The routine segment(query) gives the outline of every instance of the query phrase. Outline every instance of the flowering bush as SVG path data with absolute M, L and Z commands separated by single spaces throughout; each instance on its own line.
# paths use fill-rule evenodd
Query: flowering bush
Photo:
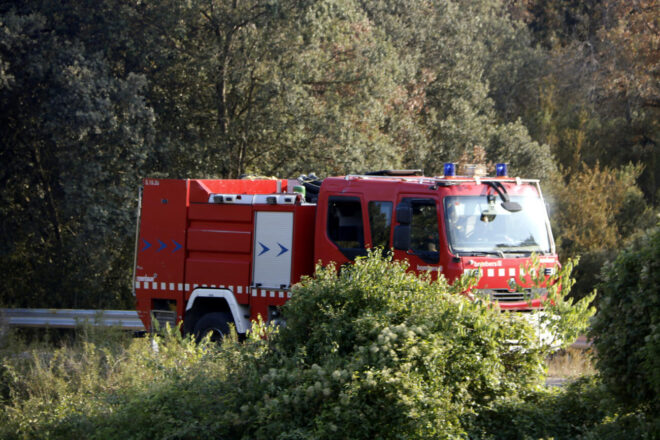
M 406 263 L 393 262 L 375 252 L 338 271 L 334 267 L 318 268 L 315 278 L 307 278 L 294 288 L 292 299 L 282 308 L 287 324 L 281 329 L 255 322 L 247 339 L 240 344 L 234 334 L 217 346 L 204 339 L 199 345 L 174 330 L 148 339 L 132 341 L 123 348 L 112 350 L 92 344 L 60 348 L 51 355 L 20 364 L 6 357 L 1 381 L 7 396 L 0 417 L 0 438 L 150 438 L 305 439 L 442 438 L 466 436 L 475 417 L 511 399 L 519 401 L 542 387 L 546 349 L 538 344 L 534 329 L 517 313 L 503 313 L 491 304 L 471 301 L 461 294 L 474 280 L 466 278 L 451 286 L 441 277 L 437 282 L 408 272 Z

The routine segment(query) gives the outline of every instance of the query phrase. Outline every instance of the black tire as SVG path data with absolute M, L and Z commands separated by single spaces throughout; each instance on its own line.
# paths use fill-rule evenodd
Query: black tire
M 195 338 L 199 342 L 210 333 L 211 335 L 211 341 L 216 342 L 221 342 L 224 336 L 229 333 L 229 323 L 233 322 L 229 313 L 223 312 L 213 312 L 203 315 L 197 322 L 194 329 Z

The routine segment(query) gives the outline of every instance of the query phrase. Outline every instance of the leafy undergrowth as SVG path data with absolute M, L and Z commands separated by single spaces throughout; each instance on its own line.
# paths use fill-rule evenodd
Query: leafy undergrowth
M 332 268 L 319 270 L 318 275 L 299 284 L 284 311 L 288 326 L 279 330 L 256 323 L 246 341 L 239 343 L 234 335 L 218 346 L 207 341 L 197 344 L 174 329 L 152 338 L 110 342 L 87 336 L 53 350 L 4 355 L 0 375 L 0 438 L 60 438 L 137 439 L 168 438 L 232 439 L 521 438 L 594 438 L 599 429 L 611 433 L 636 419 L 644 429 L 650 421 L 635 413 L 618 416 L 605 401 L 597 381 L 580 382 L 563 390 L 548 390 L 544 386 L 546 347 L 539 346 L 529 323 L 514 314 L 502 313 L 488 305 L 472 302 L 459 294 L 471 281 L 466 279 L 452 287 L 443 280 L 433 282 L 406 272 L 405 264 L 392 262 L 375 254 L 337 272 Z M 571 309 L 562 305 L 558 318 L 585 325 L 589 314 L 584 306 Z
M 509 399 L 483 411 L 470 422 L 470 438 L 495 440 L 536 439 L 576 439 L 587 440 L 658 439 L 660 431 L 660 418 L 643 408 L 632 410 L 621 405 L 615 400 L 596 374 L 580 378 L 560 388 L 552 388 L 532 393 L 521 399 Z

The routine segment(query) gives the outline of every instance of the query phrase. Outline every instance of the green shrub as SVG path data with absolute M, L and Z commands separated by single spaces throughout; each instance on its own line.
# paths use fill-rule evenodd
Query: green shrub
M 338 272 L 332 267 L 318 270 L 315 278 L 305 280 L 295 289 L 292 300 L 283 308 L 288 324 L 273 341 L 280 363 L 263 378 L 268 397 L 253 414 L 253 423 L 248 423 L 248 438 L 442 438 L 466 435 L 466 424 L 470 417 L 508 399 L 520 399 L 542 385 L 546 347 L 539 345 L 534 331 L 519 313 L 502 313 L 492 305 L 470 301 L 461 294 L 471 281 L 466 279 L 451 286 L 442 278 L 436 282 L 407 272 L 405 263 L 388 261 L 373 254 Z M 571 313 L 570 305 L 560 297 L 547 309 L 555 328 L 569 334 L 584 328 L 591 311 L 581 304 L 577 313 Z M 570 263 L 558 276 L 566 294 L 570 288 Z M 264 419 L 271 421 L 252 431 Z
M 660 414 L 660 288 L 660 226 L 634 240 L 632 244 L 619 255 L 615 262 L 604 269 L 597 314 L 594 320 L 591 333 L 598 353 L 597 365 L 604 382 L 619 400 L 633 408 L 639 405 L 648 406 L 650 410 Z
M 522 399 L 511 399 L 503 401 L 473 417 L 470 429 L 470 437 L 476 439 L 534 439 L 541 438 L 574 439 L 591 429 L 605 416 L 600 407 L 600 400 L 606 397 L 593 377 L 579 380 L 571 384 L 565 389 L 547 389 L 534 392 Z
M 50 353 L 39 352 L 23 362 L 10 358 L 3 359 L 3 396 L 7 396 L 0 417 L 0 438 L 134 438 L 316 439 L 433 438 L 464 437 L 476 425 L 475 417 L 500 407 L 506 401 L 522 401 L 542 387 L 546 348 L 539 344 L 534 331 L 521 314 L 503 313 L 491 304 L 472 302 L 460 294 L 472 280 L 465 279 L 451 287 L 442 277 L 437 283 L 408 272 L 405 263 L 392 262 L 375 253 L 338 272 L 329 266 L 294 288 L 293 297 L 283 309 L 288 325 L 280 330 L 257 323 L 244 344 L 228 337 L 220 347 L 203 340 L 200 345 L 172 330 L 113 349 L 90 342 L 59 348 Z M 566 312 L 569 303 L 556 301 L 558 317 L 574 331 L 578 322 L 586 322 L 585 308 L 576 316 Z
M 657 440 L 660 435 L 660 419 L 640 410 L 628 411 L 615 400 L 598 376 L 583 377 L 561 389 L 553 388 L 536 391 L 522 399 L 512 399 L 500 402 L 496 405 L 472 418 L 469 427 L 469 438 L 476 440 L 552 439 L 559 440 L 619 440 L 623 438 Z
M 263 404 L 263 411 L 254 412 L 254 426 L 265 417 L 275 422 L 249 434 L 254 438 L 272 438 L 283 432 L 296 432 L 297 438 L 426 438 L 462 435 L 461 417 L 497 399 L 516 395 L 533 388 L 541 382 L 543 359 L 542 352 L 534 347 L 533 333 L 526 322 L 487 306 L 474 303 L 458 293 L 465 288 L 464 284 L 449 286 L 444 279 L 434 282 L 407 272 L 405 263 L 386 261 L 374 254 L 336 272 L 333 267 L 319 270 L 315 278 L 305 280 L 295 290 L 292 298 L 283 309 L 288 324 L 275 339 L 274 346 L 282 363 L 264 379 L 269 396 L 277 396 L 278 405 Z M 518 347 L 514 350 L 511 341 L 517 341 Z

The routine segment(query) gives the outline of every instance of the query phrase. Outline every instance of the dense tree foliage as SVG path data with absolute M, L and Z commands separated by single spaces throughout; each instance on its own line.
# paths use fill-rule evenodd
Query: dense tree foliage
M 616 170 L 601 167 L 598 162 L 592 169 L 584 164 L 575 172 L 567 172 L 563 181 L 552 188 L 556 197 L 554 221 L 561 233 L 558 239 L 560 250 L 560 258 L 578 254 L 582 255 L 581 262 L 576 271 L 577 283 L 572 294 L 577 297 L 581 297 L 591 292 L 598 281 L 602 266 L 621 250 L 622 245 L 634 232 L 653 226 L 655 219 L 645 202 L 641 191 L 635 184 L 635 179 L 640 175 L 641 167 L 629 165 Z
M 604 280 L 600 287 L 602 291 L 599 308 L 599 312 L 595 318 L 592 331 L 598 353 L 598 366 L 604 381 L 618 399 L 633 407 L 644 405 L 648 410 L 657 415 L 660 411 L 660 291 L 657 287 L 660 283 L 660 226 L 636 238 L 628 249 L 622 252 L 613 264 L 604 269 Z
M 455 161 L 477 147 L 485 151 L 487 162 L 508 161 L 514 174 L 543 179 L 556 208 L 554 221 L 562 256 L 585 254 L 583 269 L 578 268 L 579 293 L 590 292 L 599 268 L 634 232 L 652 224 L 658 201 L 658 19 L 657 0 L 618 1 L 446 0 L 436 2 L 389 0 L 274 0 L 36 1 L 0 1 L 0 195 L 0 263 L 3 267 L 0 303 L 9 306 L 125 307 L 130 305 L 129 283 L 136 197 L 141 177 L 236 177 L 244 173 L 292 177 L 312 171 L 324 175 L 400 167 L 423 168 L 427 174 L 441 174 L 443 161 Z M 585 199 L 590 211 L 578 210 Z
M 60 20 L 65 20 L 70 11 L 44 7 L 37 10 L 11 8 L 3 12 L 0 23 L 2 36 L 3 81 L 0 89 L 1 115 L 1 131 L 2 241 L 0 260 L 3 267 L 3 302 L 9 305 L 26 305 L 77 306 L 96 304 L 109 306 L 119 302 L 117 283 L 125 281 L 125 271 L 129 265 L 136 181 L 143 172 L 141 167 L 148 155 L 147 145 L 153 134 L 153 111 L 145 102 L 146 77 L 132 73 L 120 78 L 105 57 L 87 46 L 83 39 L 72 36 Z M 80 280 L 90 295 L 82 298 Z

